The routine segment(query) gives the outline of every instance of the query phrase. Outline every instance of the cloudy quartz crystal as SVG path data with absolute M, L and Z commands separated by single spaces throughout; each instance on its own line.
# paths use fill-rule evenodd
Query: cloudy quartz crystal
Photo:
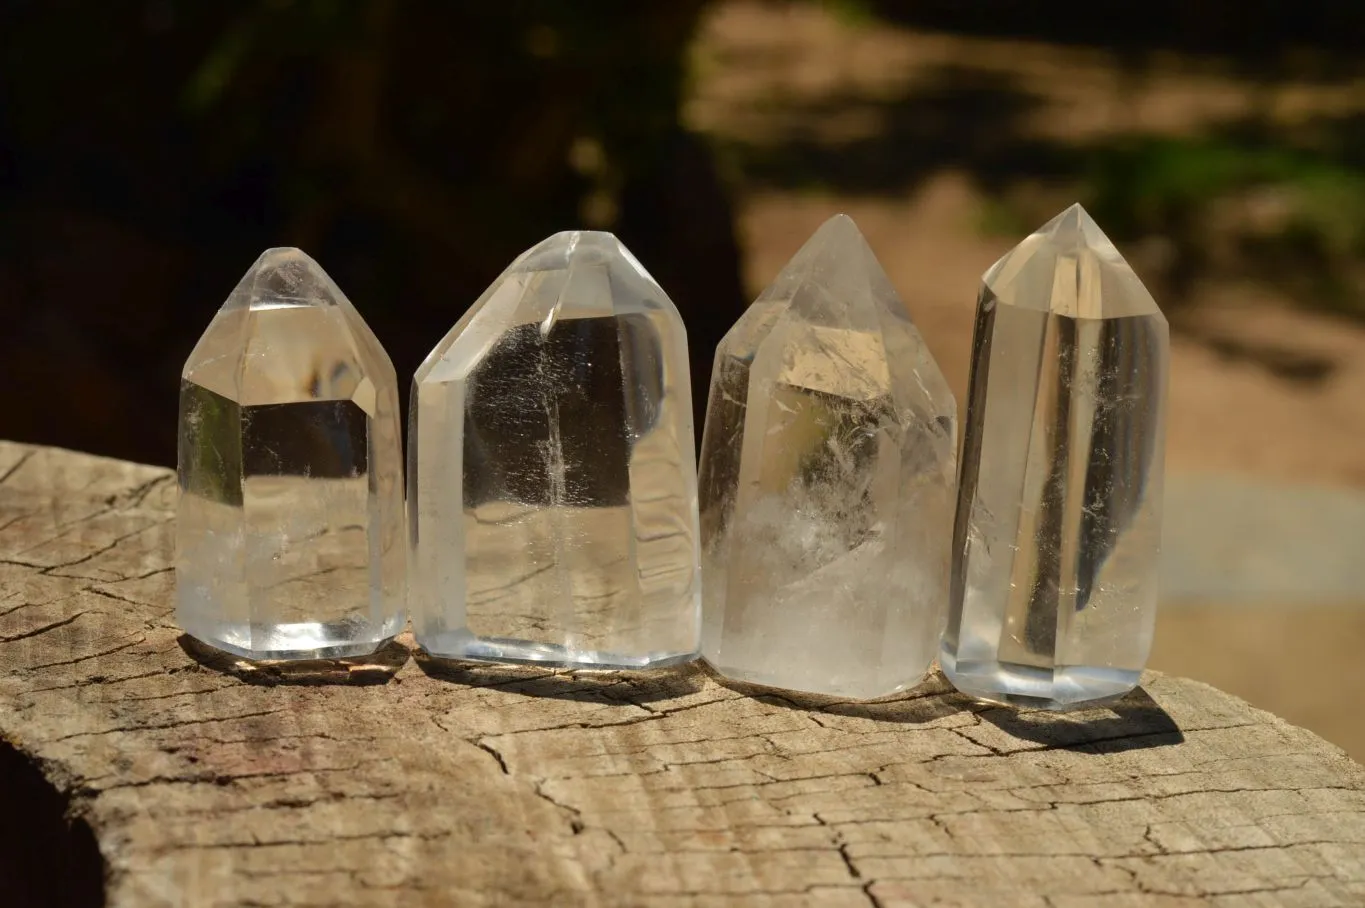
M 955 464 L 955 403 L 946 383 L 890 282 L 852 220 L 841 214 L 819 229 L 723 339 L 715 358 L 700 464 L 704 586 L 704 656 L 719 672 L 735 680 L 837 696 L 871 698 L 908 688 L 923 678 L 936 653 L 946 607 Z
M 297 248 L 268 249 L 249 270 L 212 321 L 185 364 L 180 389 L 177 537 L 177 621 L 193 637 L 239 656 L 263 660 L 353 656 L 371 653 L 400 632 L 404 616 L 405 541 L 402 472 L 396 374 L 386 354 L 361 317 L 319 265 Z
M 1121 695 L 1136 686 L 1151 646 L 1155 619 L 1169 345 L 1167 321 L 1130 267 L 1081 206 L 1073 206 L 1024 241 L 986 272 L 978 303 L 955 535 L 951 613 L 940 659 L 947 676 L 961 691 L 986 699 L 1040 707 L 1068 707 Z
M 679 314 L 662 290 L 612 234 L 575 230 L 555 235 L 521 256 L 494 283 L 425 360 L 415 376 L 411 410 L 409 492 L 413 549 L 412 606 L 416 642 L 432 656 L 590 668 L 641 668 L 674 664 L 695 658 L 699 647 L 700 606 L 694 441 L 685 332 Z

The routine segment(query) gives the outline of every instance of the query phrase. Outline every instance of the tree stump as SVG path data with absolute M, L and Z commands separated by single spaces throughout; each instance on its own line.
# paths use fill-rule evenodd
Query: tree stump
M 408 905 L 892 906 L 897 905 L 1340 905 L 1365 903 L 1365 770 L 1318 737 L 1200 683 L 1152 674 L 1139 692 L 1110 708 L 1057 716 L 991 707 L 955 695 L 940 679 L 896 700 L 859 704 L 723 686 L 699 668 L 655 674 L 574 673 L 421 663 L 398 643 L 371 659 L 263 669 L 197 646 L 173 624 L 172 524 L 175 481 L 170 471 L 67 452 L 0 443 L 0 903 L 5 906 Z

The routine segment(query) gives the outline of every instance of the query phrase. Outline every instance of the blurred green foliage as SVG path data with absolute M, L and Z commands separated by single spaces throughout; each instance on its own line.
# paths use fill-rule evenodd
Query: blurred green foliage
M 1036 179 L 1073 187 L 1115 240 L 1162 239 L 1173 252 L 1164 278 L 1173 303 L 1185 301 L 1196 282 L 1207 277 L 1244 277 L 1280 287 L 1298 302 L 1365 318 L 1365 114 L 1351 112 L 1292 125 L 1261 116 L 1218 125 L 1189 135 L 1135 134 L 1073 143 L 1032 141 L 1012 135 L 1009 117 L 996 119 L 1001 155 L 968 155 L 967 163 L 996 201 L 982 213 L 983 227 L 1013 232 L 1030 229 L 1039 213 L 1010 204 L 1009 184 Z M 1172 63 L 1173 57 L 1237 77 L 1252 95 L 1278 83 L 1353 85 L 1365 75 L 1360 36 L 1365 35 L 1365 4 L 1325 0 L 1245 4 L 1239 0 L 1120 0 L 1110 3 L 1057 0 L 1040 16 L 1037 7 L 1008 0 L 865 0 L 871 12 L 886 22 L 964 34 L 1085 46 L 1106 53 L 1132 86 Z M 1027 108 L 1027 99 L 1008 86 L 996 86 L 997 109 Z
M 1154 77 L 1179 84 L 1182 70 L 1195 82 L 1213 76 L 1253 101 L 1255 114 L 1231 122 L 1195 123 L 1173 131 L 1065 135 L 1064 129 L 1038 130 L 1034 115 L 1047 107 L 1053 127 L 1064 107 L 1034 87 L 1027 74 L 997 60 L 975 62 L 965 50 L 960 59 L 916 65 L 900 91 L 865 92 L 851 85 L 834 94 L 801 99 L 774 95 L 751 102 L 757 114 L 769 105 L 780 108 L 780 135 L 751 140 L 733 134 L 716 139 L 721 159 L 749 185 L 834 194 L 902 194 L 945 169 L 968 175 L 985 198 L 977 225 L 988 232 L 1017 236 L 1036 227 L 1064 201 L 1081 199 L 1113 238 L 1130 248 L 1156 250 L 1139 268 L 1174 310 L 1194 300 L 1200 281 L 1246 280 L 1274 287 L 1301 304 L 1365 319 L 1365 94 L 1350 104 L 1347 92 L 1365 79 L 1359 39 L 1365 32 L 1365 5 L 1321 0 L 1246 5 L 1233 0 L 1105 3 L 1057 1 L 1041 16 L 1037 7 L 1008 0 L 807 0 L 841 23 L 859 28 L 888 26 L 1050 45 L 1067 60 L 1067 45 L 1083 46 L 1118 87 L 1107 103 L 1123 104 Z M 1272 117 L 1270 100 L 1284 84 L 1304 91 L 1330 85 L 1338 114 L 1311 117 Z M 822 123 L 871 123 L 853 135 L 821 134 Z
M 1304 304 L 1365 318 L 1365 175 L 1349 145 L 1305 141 L 1262 126 L 1253 132 L 1244 125 L 1212 135 L 1187 138 L 1134 136 L 1103 146 L 1087 155 L 1080 189 L 1093 213 L 1116 239 L 1168 238 L 1178 255 L 1168 274 L 1178 298 L 1199 279 L 1214 274 L 1249 277 L 1277 287 Z

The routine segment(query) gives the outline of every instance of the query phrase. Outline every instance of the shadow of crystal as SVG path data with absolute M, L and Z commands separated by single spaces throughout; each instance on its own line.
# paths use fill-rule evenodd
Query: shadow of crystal
M 451 660 L 432 656 L 419 648 L 414 651 L 414 659 L 421 671 L 434 680 L 471 687 L 492 687 L 527 696 L 609 705 L 626 706 L 671 700 L 699 692 L 704 685 L 705 675 L 695 662 L 669 668 L 637 671 L 616 670 L 604 671 L 552 669 L 533 666 Z
M 390 641 L 373 654 L 355 657 L 309 660 L 249 660 L 208 645 L 187 634 L 181 634 L 177 641 L 183 651 L 203 667 L 236 677 L 247 683 L 265 686 L 286 685 L 379 685 L 387 683 L 407 661 L 411 653 L 408 647 L 397 640 Z
M 954 690 L 941 673 L 935 672 L 914 688 L 872 700 L 857 700 L 769 687 L 722 677 L 713 667 L 706 665 L 706 671 L 716 683 L 742 695 L 770 705 L 804 711 L 866 719 L 873 721 L 916 724 L 930 722 L 961 711 L 971 702 Z
M 1021 710 L 1006 706 L 988 706 L 978 711 L 980 719 L 1015 737 L 1052 748 L 1100 754 L 1176 745 L 1184 742 L 1184 736 L 1175 720 L 1140 686 L 1125 696 L 1108 703 L 1072 711 L 1058 712 L 1038 710 Z

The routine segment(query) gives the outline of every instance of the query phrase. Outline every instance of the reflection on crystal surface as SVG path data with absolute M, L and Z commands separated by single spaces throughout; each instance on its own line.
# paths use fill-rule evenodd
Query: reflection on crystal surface
M 410 434 L 414 629 L 419 644 L 435 656 L 597 668 L 658 666 L 692 659 L 698 649 L 699 621 L 695 471 L 685 336 L 678 312 L 657 285 L 611 234 L 574 231 L 553 236 L 515 261 L 427 358 L 415 377 Z
M 978 308 L 954 547 L 952 610 L 940 660 L 956 687 L 978 697 L 1035 706 L 1062 707 L 1121 695 L 1135 686 L 1150 650 L 1155 617 L 1168 350 L 1167 321 L 1125 261 L 1080 206 L 1072 206 L 1002 259 L 985 276 Z
M 297 249 L 272 249 L 263 254 L 219 311 L 187 362 L 181 382 L 179 458 L 180 496 L 177 518 L 177 619 L 186 632 L 214 646 L 251 659 L 338 657 L 371 653 L 402 629 L 405 555 L 396 376 L 388 358 L 355 310 L 316 263 Z
M 853 221 L 840 215 L 823 225 L 725 337 L 717 351 L 703 441 L 700 477 L 705 613 L 704 655 L 721 673 L 738 681 L 867 699 L 912 686 L 924 676 L 935 654 L 947 596 L 948 526 L 952 514 L 956 404 L 905 309 Z

